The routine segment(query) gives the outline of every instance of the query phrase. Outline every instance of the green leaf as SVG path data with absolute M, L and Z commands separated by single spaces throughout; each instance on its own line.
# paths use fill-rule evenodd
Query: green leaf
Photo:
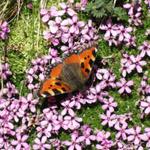
M 127 21 L 128 20 L 128 16 L 126 12 L 123 8 L 119 7 L 115 7 L 114 10 L 114 11 L 113 15 L 117 17 L 121 20 Z

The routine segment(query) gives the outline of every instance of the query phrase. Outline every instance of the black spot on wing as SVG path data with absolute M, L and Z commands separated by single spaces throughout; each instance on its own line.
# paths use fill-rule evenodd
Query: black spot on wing
M 95 48 L 92 52 L 93 56 L 96 56 L 96 53 Z
M 53 85 L 50 85 L 48 88 L 50 89 L 50 87 L 51 89 Z
M 83 61 L 81 64 L 81 68 L 84 68 L 85 67 Z
M 89 73 L 91 71 L 87 68 L 86 67 L 85 72 Z
M 65 92 L 68 91 L 63 87 L 64 88 L 60 88 Z
M 50 93 L 49 93 L 45 91 L 43 94 L 44 95 L 47 97 L 50 96 Z
M 55 82 L 56 85 L 61 86 L 61 83 L 59 82 Z
M 93 62 L 90 58 L 89 63 L 91 67 L 93 64 Z
M 61 92 L 59 90 L 55 89 L 53 89 L 53 91 L 55 94 L 56 95 L 61 94 Z

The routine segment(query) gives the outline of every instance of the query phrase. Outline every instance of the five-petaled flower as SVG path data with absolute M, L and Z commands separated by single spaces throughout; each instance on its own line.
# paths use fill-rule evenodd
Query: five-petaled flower
M 131 88 L 133 85 L 133 81 L 132 80 L 126 81 L 126 79 L 125 78 L 121 78 L 120 81 L 119 81 L 116 83 L 118 88 L 119 88 L 118 92 L 121 94 L 125 93 L 130 94 L 131 92 Z

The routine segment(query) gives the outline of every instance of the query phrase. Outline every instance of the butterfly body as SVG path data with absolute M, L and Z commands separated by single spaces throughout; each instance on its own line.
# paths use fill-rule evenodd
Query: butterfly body
M 96 49 L 94 46 L 83 51 L 78 54 L 73 54 L 66 58 L 65 58 L 63 62 L 57 65 L 51 69 L 48 79 L 46 79 L 42 85 L 39 93 L 40 95 L 45 97 L 54 96 L 66 93 L 68 93 L 83 89 L 83 88 L 85 85 L 85 84 L 89 78 L 91 72 L 95 59 L 96 53 Z

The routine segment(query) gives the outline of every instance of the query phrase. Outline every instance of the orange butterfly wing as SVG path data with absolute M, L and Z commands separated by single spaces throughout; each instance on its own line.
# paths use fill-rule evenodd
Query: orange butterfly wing
M 63 64 L 61 63 L 52 68 L 48 79 L 44 81 L 39 92 L 39 95 L 45 97 L 53 96 L 57 95 L 71 92 L 71 90 L 68 84 L 64 82 L 59 78 L 63 67 Z
M 53 96 L 66 93 L 71 92 L 71 90 L 68 84 L 60 80 L 56 79 L 50 79 L 52 78 L 45 80 L 42 86 L 41 87 L 39 94 L 44 97 Z
M 55 78 L 53 79 L 59 78 L 60 75 L 62 70 L 63 64 L 61 63 L 57 65 L 58 66 L 53 67 L 50 73 L 50 78 Z
M 83 74 L 86 78 L 88 78 L 90 74 L 95 60 L 96 52 L 96 48 L 94 47 L 90 47 L 92 48 L 89 48 L 85 50 L 79 54 L 81 66 L 81 70 Z
M 72 54 L 71 56 L 67 57 L 64 61 L 65 64 L 71 64 L 75 63 L 80 64 L 80 58 L 78 54 Z

